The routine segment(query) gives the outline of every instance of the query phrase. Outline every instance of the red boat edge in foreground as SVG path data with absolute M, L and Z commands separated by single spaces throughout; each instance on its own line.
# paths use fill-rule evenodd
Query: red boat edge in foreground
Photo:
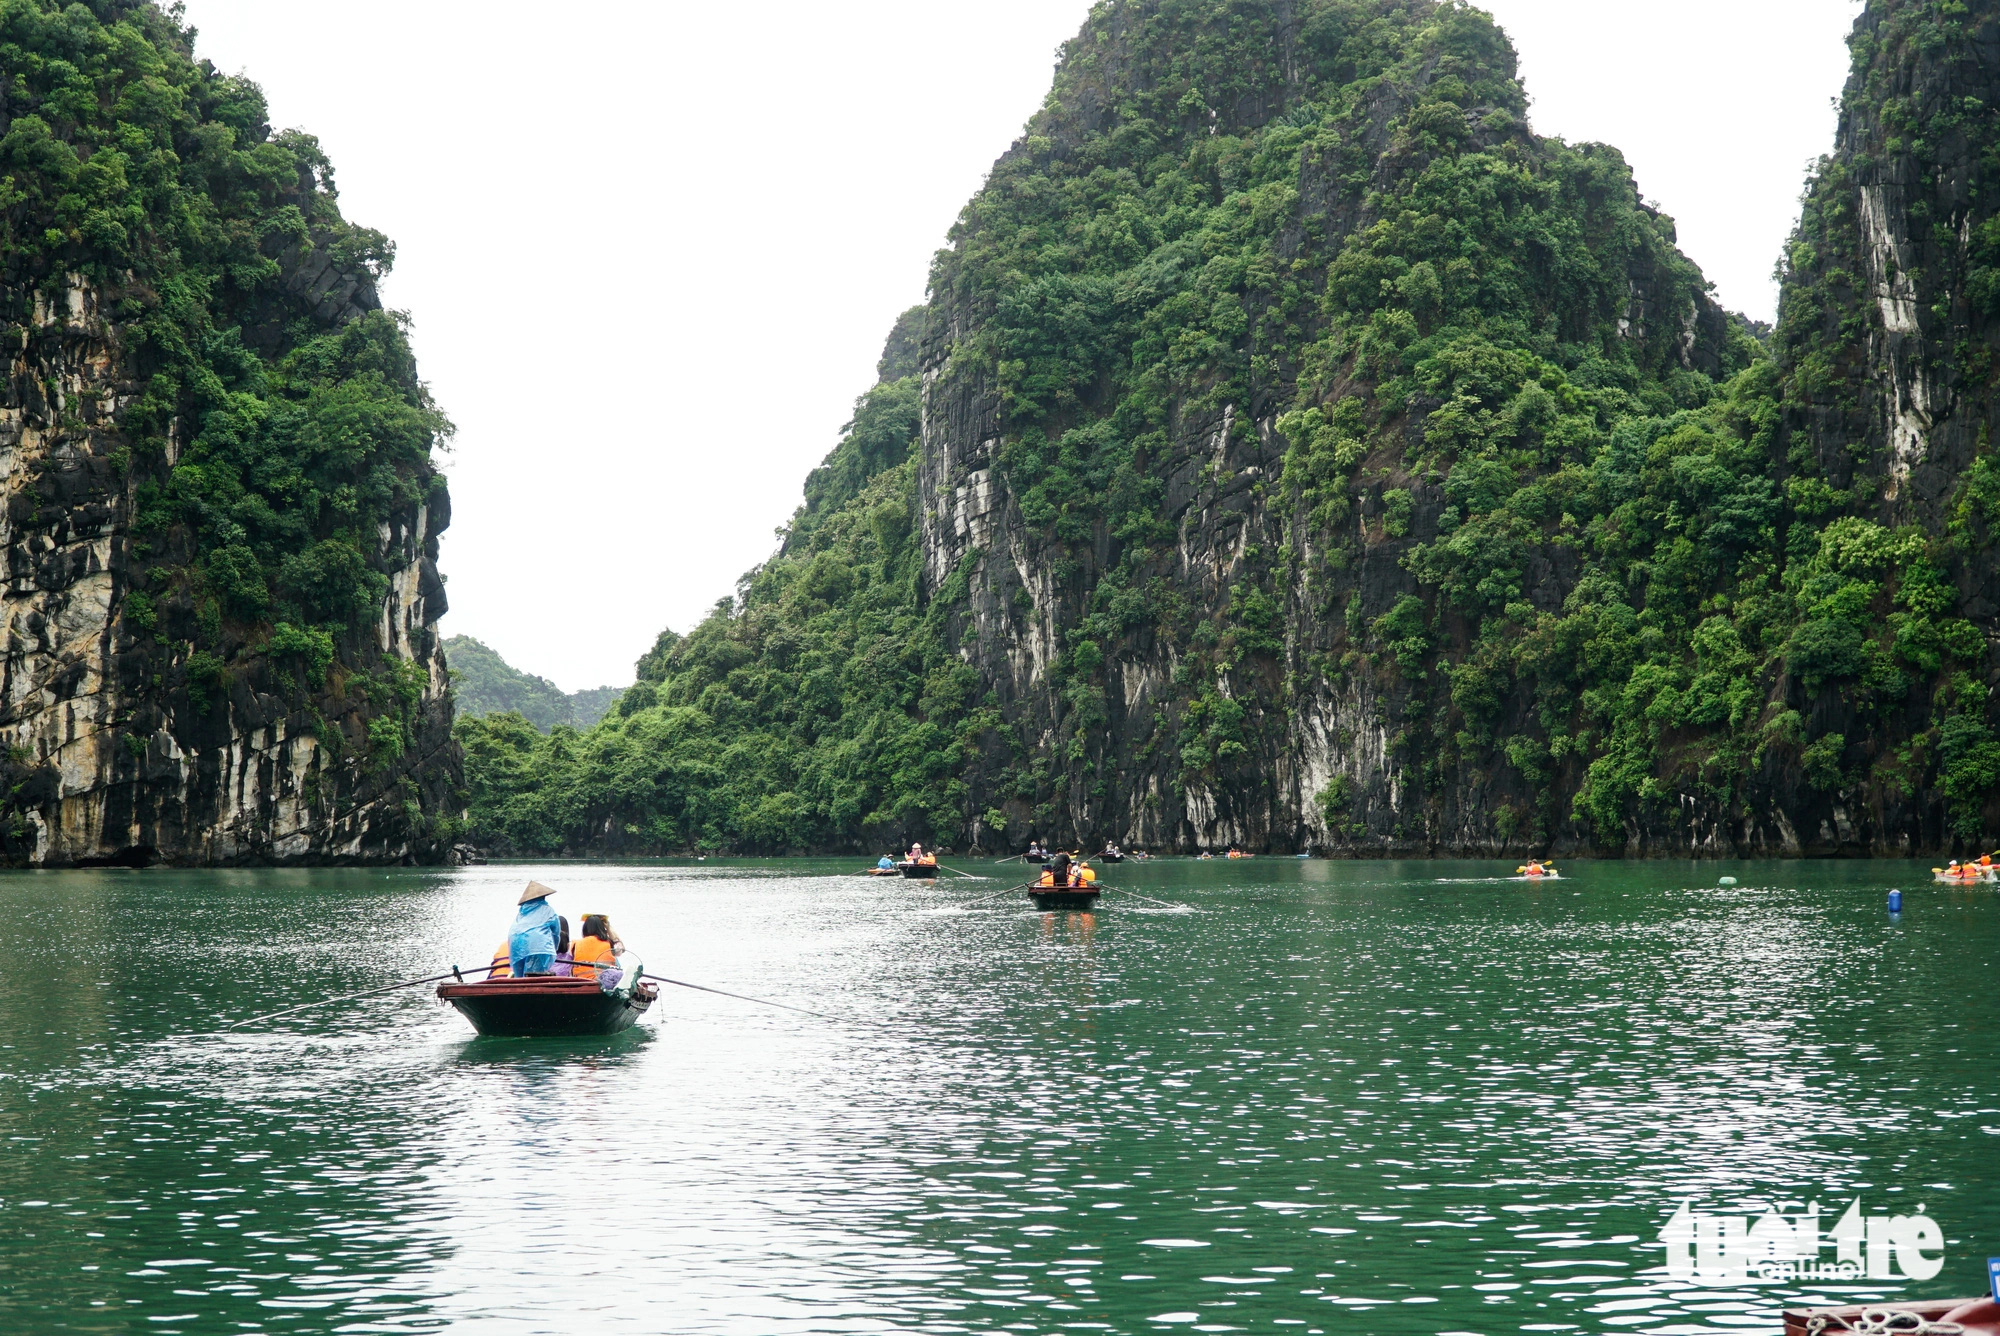
M 2000 1336 L 2000 1305 L 1990 1297 L 1971 1299 L 1907 1302 L 1885 1302 L 1838 1308 L 1786 1309 L 1783 1314 L 1784 1336 L 1808 1336 L 1855 1331 L 1907 1333 L 1916 1336 L 1931 1324 L 1952 1323 L 1967 1336 Z

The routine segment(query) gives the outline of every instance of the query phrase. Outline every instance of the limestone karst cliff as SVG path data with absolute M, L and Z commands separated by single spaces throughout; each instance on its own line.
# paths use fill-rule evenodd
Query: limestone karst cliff
M 2000 311 L 1993 0 L 1870 0 L 1856 27 L 1838 144 L 1811 179 L 1774 333 L 1722 312 L 1615 150 L 1536 136 L 1506 37 L 1476 8 L 1434 0 L 1105 0 L 1064 50 L 1050 97 L 959 219 L 920 316 L 905 318 L 845 440 L 817 473 L 780 553 L 688 637 L 664 636 L 614 718 L 587 734 L 539 742 L 473 735 L 474 818 L 501 839 L 539 849 L 856 848 L 912 836 L 994 848 L 1024 840 L 1402 853 L 1836 854 L 1965 848 L 2000 831 L 2000 743 L 1993 734 L 1993 314 Z
M 0 391 L 0 547 L 5 559 L 0 855 L 13 864 L 401 861 L 442 857 L 455 824 L 460 778 L 444 663 L 433 627 L 446 604 L 435 558 L 450 506 L 429 451 L 447 427 L 418 380 L 398 318 L 381 310 L 375 287 L 392 254 L 386 240 L 341 218 L 327 161 L 307 135 L 271 132 L 258 89 L 193 60 L 189 35 L 159 9 L 137 0 L 5 0 L 0 9 L 0 342 L 8 375 Z

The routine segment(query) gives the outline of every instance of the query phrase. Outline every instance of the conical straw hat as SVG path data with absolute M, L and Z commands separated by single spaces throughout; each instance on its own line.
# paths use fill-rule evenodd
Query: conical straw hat
M 554 889 L 532 880 L 523 891 L 517 903 L 526 904 L 546 897 L 555 893 Z

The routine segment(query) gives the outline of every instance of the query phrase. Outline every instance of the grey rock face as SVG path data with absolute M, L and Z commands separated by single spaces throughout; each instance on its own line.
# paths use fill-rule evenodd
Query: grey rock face
M 192 614 L 132 596 L 148 570 L 192 560 L 166 537 L 134 534 L 135 505 L 144 476 L 114 420 L 144 390 L 106 295 L 74 277 L 61 304 L 37 299 L 30 322 L 0 329 L 7 379 L 0 393 L 0 627 L 0 780 L 13 796 L 0 827 L 0 860 L 16 865 L 382 861 L 435 861 L 446 853 L 433 818 L 455 812 L 458 765 L 444 660 L 433 627 L 446 606 L 436 553 L 448 517 L 417 503 L 401 509 L 378 532 L 373 566 L 388 579 L 388 592 L 373 623 L 342 638 L 328 687 L 310 691 L 260 653 L 195 656 Z M 416 666 L 422 677 L 407 747 L 390 759 L 368 727 L 392 708 L 347 688 L 394 656 Z M 375 304 L 371 285 L 322 262 L 325 252 L 289 275 L 291 290 L 316 295 L 328 324 L 352 319 Z M 178 429 L 170 439 L 168 465 L 183 443 Z

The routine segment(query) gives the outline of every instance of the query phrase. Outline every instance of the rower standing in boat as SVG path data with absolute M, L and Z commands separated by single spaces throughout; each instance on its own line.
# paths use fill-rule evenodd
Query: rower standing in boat
M 520 895 L 517 914 L 509 940 L 509 960 L 511 975 L 516 978 L 553 974 L 560 933 L 560 919 L 546 899 L 556 891 L 538 882 L 530 882 Z

